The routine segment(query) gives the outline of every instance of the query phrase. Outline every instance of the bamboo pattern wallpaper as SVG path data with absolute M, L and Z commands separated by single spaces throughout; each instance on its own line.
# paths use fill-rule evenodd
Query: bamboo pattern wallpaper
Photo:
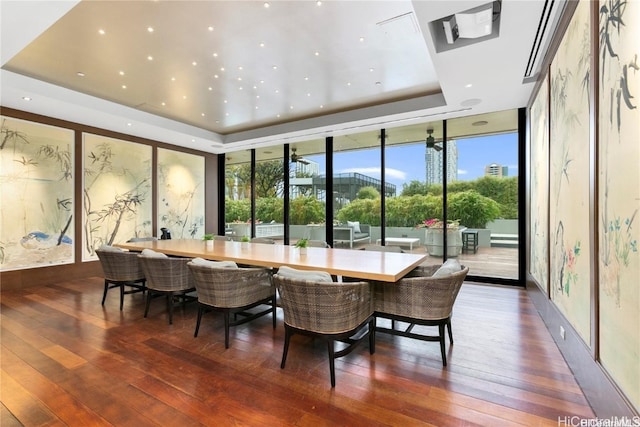
M 205 204 L 204 181 L 205 165 L 204 157 L 160 148 L 158 152 L 158 227 L 165 227 L 169 229 L 173 238 L 202 238 L 204 234 L 204 226 Z
M 640 235 L 640 107 L 640 2 L 626 2 L 618 0 L 600 1 L 599 18 L 599 81 L 600 85 L 599 100 L 599 209 L 598 215 L 599 239 L 600 329 L 600 355 L 602 364 L 635 406 L 640 411 L 640 337 L 638 333 L 640 326 L 640 258 L 638 250 Z
M 74 173 L 73 162 L 74 132 L 66 129 L 0 116 L 0 200 L 2 208 L 0 212 L 0 271 L 73 263 L 74 221 L 73 215 L 74 197 Z
M 544 80 L 530 110 L 531 135 L 530 144 L 531 148 L 530 161 L 530 193 L 531 197 L 530 204 L 530 236 L 531 240 L 530 249 L 530 272 L 545 293 L 547 289 L 548 263 L 548 212 L 549 202 L 548 198 L 549 170 L 549 132 L 548 83 L 548 75 Z
M 104 244 L 113 244 L 125 242 L 134 237 L 147 237 L 152 235 L 152 214 L 151 173 L 152 147 L 91 134 L 83 134 L 83 165 L 84 169 L 83 196 L 83 261 L 97 259 L 94 250 Z
M 590 279 L 589 224 L 590 130 L 589 123 L 590 35 L 589 2 L 583 0 L 578 5 L 551 65 L 550 119 L 550 281 L 552 299 L 580 335 L 587 345 L 591 347 L 590 304 L 591 298 Z

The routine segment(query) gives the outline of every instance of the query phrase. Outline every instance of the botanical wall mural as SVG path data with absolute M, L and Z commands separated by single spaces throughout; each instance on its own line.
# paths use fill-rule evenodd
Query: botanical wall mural
M 73 161 L 74 134 L 71 130 L 0 116 L 0 203 L 0 271 L 69 263 L 73 263 L 74 221 L 73 215 L 74 197 L 74 176 Z
M 530 192 L 531 196 L 530 203 L 530 237 L 531 241 L 530 248 L 530 272 L 545 293 L 548 283 L 547 277 L 548 273 L 548 213 L 549 201 L 548 197 L 549 171 L 549 138 L 548 75 L 544 80 L 530 110 L 531 135 L 530 142 L 531 146 L 530 163 Z
M 590 285 L 589 220 L 589 184 L 590 180 L 589 149 L 590 144 L 589 125 L 590 43 L 589 2 L 585 1 L 579 3 L 550 68 L 551 85 L 550 100 L 550 131 L 551 135 L 550 154 L 550 263 L 551 297 L 585 342 L 590 346 L 590 302 L 591 298 Z
M 205 198 L 204 187 L 204 157 L 165 149 L 158 149 L 158 227 L 165 227 L 169 229 L 173 238 L 202 238 L 204 233 Z
M 150 146 L 128 142 L 90 134 L 83 134 L 83 161 L 84 171 L 83 200 L 83 260 L 97 259 L 94 250 L 103 244 L 114 244 L 124 242 L 133 237 L 146 237 L 152 235 L 151 157 L 152 150 Z
M 640 411 L 640 337 L 638 330 L 640 323 L 640 258 L 638 248 L 640 237 L 640 133 L 640 12 L 640 2 L 628 2 L 617 0 L 600 1 L 599 28 L 600 41 L 599 52 L 600 60 L 599 81 L 600 85 L 599 102 L 599 202 L 598 223 L 599 233 L 600 355 L 602 364 L 636 407 Z

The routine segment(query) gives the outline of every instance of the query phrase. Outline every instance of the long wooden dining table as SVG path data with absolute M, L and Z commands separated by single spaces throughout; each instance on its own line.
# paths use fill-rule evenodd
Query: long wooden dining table
M 212 246 L 207 246 L 204 240 L 188 239 L 173 239 L 122 243 L 115 246 L 132 251 L 152 250 L 173 256 L 209 259 L 219 261 L 233 261 L 239 264 L 276 268 L 283 266 L 308 270 L 321 270 L 337 276 L 343 276 L 366 280 L 373 280 L 395 282 L 426 260 L 427 255 L 376 251 L 309 247 L 306 255 L 301 255 L 299 249 L 293 246 L 278 244 L 249 243 L 244 246 L 241 242 L 214 240 Z

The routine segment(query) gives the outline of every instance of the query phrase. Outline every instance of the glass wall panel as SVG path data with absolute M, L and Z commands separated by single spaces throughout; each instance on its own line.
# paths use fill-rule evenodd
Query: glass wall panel
M 356 248 L 361 248 L 365 245 L 377 242 L 380 237 L 381 215 L 381 200 L 382 194 L 391 197 L 396 195 L 396 186 L 388 183 L 383 189 L 381 179 L 380 142 L 380 130 L 367 132 L 335 137 L 333 143 L 334 152 L 333 157 L 333 187 L 327 197 L 333 197 L 333 215 L 334 219 L 333 238 L 335 247 Z
M 449 120 L 447 122 L 447 165 L 450 170 L 447 174 L 447 216 L 459 226 L 460 234 L 454 242 L 448 242 L 450 249 L 448 256 L 457 256 L 461 263 L 469 267 L 471 275 L 512 279 L 518 279 L 518 247 L 519 243 L 518 226 L 518 122 L 516 109 Z
M 251 164 L 251 150 L 244 150 L 242 151 L 232 152 L 227 154 L 225 160 L 225 234 L 237 240 L 245 236 L 250 237 L 251 205 L 251 182 L 250 178 Z
M 326 217 L 326 159 L 325 150 L 326 144 L 324 139 L 318 139 L 291 144 L 290 149 L 289 175 L 290 179 L 289 186 L 290 204 L 289 208 L 290 244 L 294 244 L 297 240 L 304 238 L 322 241 L 326 241 L 326 229 L 325 225 Z
M 385 160 L 386 182 L 396 186 L 396 195 L 392 196 L 386 195 L 385 238 L 387 245 L 401 246 L 404 251 L 430 254 L 427 263 L 437 264 L 442 262 L 443 252 L 442 232 L 439 226 L 442 222 L 442 136 L 443 132 L 442 121 L 388 129 L 386 137 Z
M 255 192 L 256 199 L 255 216 L 256 227 L 255 236 L 271 238 L 282 244 L 284 236 L 284 181 L 285 165 L 283 159 L 284 146 L 273 146 L 269 147 L 256 149 Z

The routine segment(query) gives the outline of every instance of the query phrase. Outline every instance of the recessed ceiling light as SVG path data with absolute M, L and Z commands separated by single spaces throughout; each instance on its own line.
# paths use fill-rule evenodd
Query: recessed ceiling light
M 277 89 L 273 92 L 278 93 L 279 93 L 279 90 Z
M 119 75 L 124 76 L 125 74 L 125 72 L 123 71 L 119 71 Z
M 318 0 L 317 2 L 316 0 L 316 5 L 319 6 L 323 5 L 322 4 L 322 1 Z
M 185 95 L 184 94 L 182 98 L 185 100 L 187 99 L 187 96 Z
M 264 84 L 264 80 L 260 80 L 260 83 L 263 84 Z
M 205 117 L 205 113 L 201 113 L 201 116 L 204 117 Z
M 125 85 L 120 86 L 123 88 L 121 89 L 125 89 L 128 87 Z
M 254 90 L 257 90 L 257 86 L 255 84 L 253 87 Z
M 482 120 L 481 121 L 477 121 L 472 123 L 472 126 L 483 126 L 488 124 L 488 121 Z
M 243 87 L 241 86 L 237 89 L 242 90 L 243 90 Z
M 105 35 L 106 33 L 104 29 L 99 29 L 98 32 L 100 35 Z
M 213 26 L 209 26 L 208 29 L 208 31 L 214 31 L 214 27 Z
M 277 70 L 277 66 L 275 65 L 273 65 L 272 68 L 273 70 Z
M 225 112 L 225 116 L 228 117 L 229 115 L 228 111 L 226 114 Z
M 225 99 L 224 101 L 223 99 L 223 103 L 227 104 L 225 103 L 229 102 Z
M 309 93 L 307 93 L 307 96 L 309 97 L 312 95 Z
M 365 40 L 365 38 L 364 37 L 360 37 L 359 40 L 360 42 L 364 42 Z
M 263 43 L 262 41 L 259 45 L 260 47 L 264 47 L 265 45 L 264 41 Z
M 256 95 L 256 99 L 259 99 L 260 97 L 260 95 Z
M 129 126 L 132 126 L 132 123 L 128 122 L 127 125 L 127 126 L 131 127 Z
M 314 54 L 315 56 L 319 56 L 320 54 L 317 50 Z
M 146 57 L 148 58 L 147 59 L 150 61 L 154 60 L 152 59 L 154 58 L 150 55 Z
M 237 78 L 238 81 L 242 81 L 242 78 L 240 77 Z
M 80 77 L 85 77 L 85 73 L 80 71 L 75 74 Z
M 212 91 L 212 87 L 210 85 L 208 88 L 209 91 Z
M 351 86 L 351 82 L 347 82 L 347 86 Z
M 279 118 L 281 117 L 280 114 L 277 114 L 276 117 Z
M 32 99 L 31 97 L 25 96 L 21 98 L 25 101 L 31 101 Z
M 161 102 L 162 107 L 163 106 L 166 106 L 166 103 L 165 102 Z
M 465 88 L 471 88 L 473 86 L 470 82 L 469 84 L 467 84 L 466 83 Z
M 176 78 L 175 77 L 171 77 L 171 81 L 174 82 L 176 81 Z
M 305 81 L 308 81 L 309 79 L 308 75 L 307 77 L 306 75 L 304 78 Z
M 154 32 L 154 28 L 152 27 L 147 27 L 147 31 L 150 33 Z
M 266 8 L 269 8 L 270 6 L 271 5 L 267 2 L 266 2 L 262 5 Z
M 257 106 L 255 106 L 256 111 L 258 109 L 260 108 Z
M 291 110 L 294 109 L 293 105 L 291 105 L 290 108 Z
M 322 104 L 318 107 L 322 109 L 323 107 L 324 109 L 324 104 L 323 106 Z
M 213 55 L 213 57 L 218 57 L 218 53 L 214 52 Z
M 214 74 L 214 78 L 217 79 L 219 78 L 219 75 L 218 74 Z
M 372 66 L 372 68 L 369 68 L 369 72 L 373 72 L 375 70 Z
M 193 66 L 197 66 L 197 62 L 195 61 L 193 61 L 192 64 Z
M 220 69 L 221 72 L 224 72 L 225 70 L 224 66 L 223 68 L 222 66 Z
M 242 66 L 238 66 L 238 70 L 243 70 L 243 67 Z

